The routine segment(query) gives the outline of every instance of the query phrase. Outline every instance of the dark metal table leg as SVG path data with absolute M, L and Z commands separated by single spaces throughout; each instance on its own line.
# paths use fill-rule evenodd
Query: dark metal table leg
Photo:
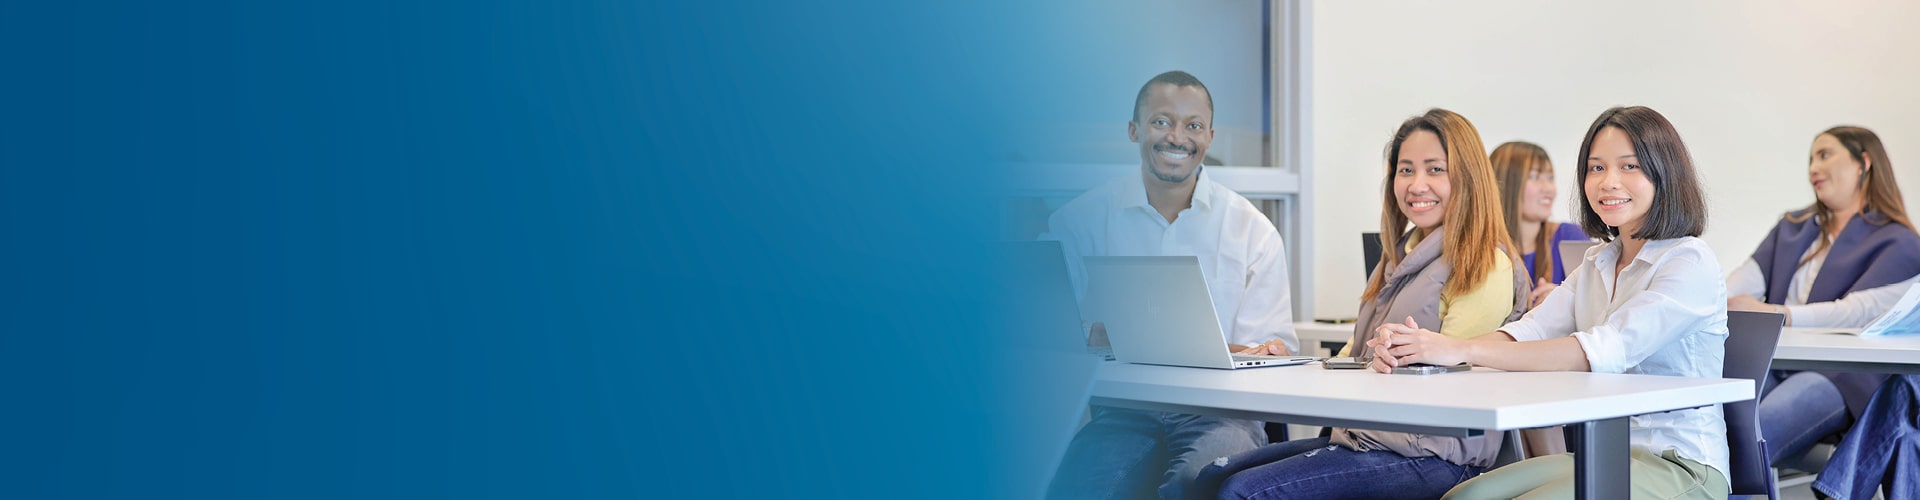
M 1629 468 L 1630 452 L 1628 429 L 1628 416 L 1565 426 L 1569 445 L 1574 450 L 1576 498 L 1584 500 L 1595 499 L 1628 499 L 1631 493 Z

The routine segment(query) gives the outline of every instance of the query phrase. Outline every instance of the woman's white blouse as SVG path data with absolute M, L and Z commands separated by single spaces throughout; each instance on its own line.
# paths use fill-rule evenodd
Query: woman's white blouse
M 1849 293 L 1834 301 L 1809 303 L 1806 299 L 1828 252 L 1822 252 L 1797 269 L 1790 279 L 1785 304 L 1790 311 L 1789 326 L 1808 327 L 1865 327 L 1892 308 L 1911 287 L 1920 282 L 1920 275 L 1896 283 Z M 1728 295 L 1748 295 L 1764 301 L 1767 284 L 1758 263 L 1749 257 L 1727 277 Z M 1811 246 L 1807 253 L 1814 251 Z
M 1697 237 L 1648 241 L 1631 263 L 1616 276 L 1615 267 L 1622 250 L 1620 241 L 1595 246 L 1587 251 L 1579 267 L 1568 271 L 1567 280 L 1524 317 L 1500 328 L 1518 341 L 1532 341 L 1571 336 L 1579 341 L 1593 372 L 1720 378 L 1723 369 L 1727 295 L 1721 269 L 1711 249 Z M 1656 454 L 1669 450 L 1727 473 L 1729 469 L 1725 426 L 1721 408 L 1717 405 L 1631 417 L 1631 446 Z

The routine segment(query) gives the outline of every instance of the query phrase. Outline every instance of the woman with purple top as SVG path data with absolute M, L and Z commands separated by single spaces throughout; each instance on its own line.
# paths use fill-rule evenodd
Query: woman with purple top
M 1499 187 L 1503 210 L 1511 238 L 1522 247 L 1524 267 L 1529 274 L 1532 287 L 1528 300 L 1529 309 L 1539 305 L 1543 298 L 1565 280 L 1567 274 L 1566 261 L 1581 262 L 1583 255 L 1561 256 L 1559 243 L 1563 241 L 1593 241 L 1577 223 L 1554 222 L 1550 220 L 1552 206 L 1557 195 L 1554 172 L 1547 152 L 1538 144 L 1513 140 L 1493 149 L 1490 159 Z M 1555 426 L 1541 429 L 1526 429 L 1521 432 L 1526 456 L 1544 456 L 1567 452 L 1561 427 Z M 1536 258 L 1542 248 L 1552 258 L 1542 259 Z
M 1810 150 L 1808 177 L 1817 200 L 1810 207 L 1785 214 L 1748 261 L 1727 277 L 1728 309 L 1784 313 L 1788 327 L 1863 327 L 1888 311 L 1920 277 L 1920 237 L 1907 215 L 1887 153 L 1877 135 L 1862 127 L 1840 126 L 1817 135 Z M 1760 430 L 1768 445 L 1771 463 L 1780 464 L 1800 456 L 1821 439 L 1855 427 L 1874 427 L 1869 435 L 1850 431 L 1814 487 L 1836 498 L 1871 496 L 1875 485 L 1892 482 L 1885 459 L 1854 460 L 1852 456 L 1876 449 L 1914 442 L 1911 417 L 1901 432 L 1900 415 L 1876 415 L 1869 403 L 1886 375 L 1866 373 L 1776 371 L 1757 405 Z M 1884 413 L 1912 404 L 1909 396 L 1904 405 L 1875 401 Z M 1912 488 L 1915 478 L 1905 478 L 1906 487 Z M 1877 461 L 1877 470 L 1863 470 Z
M 1545 150 L 1534 143 L 1515 141 L 1503 144 L 1493 150 L 1490 159 L 1499 187 L 1503 209 L 1510 237 L 1521 246 L 1525 266 L 1533 280 L 1533 288 L 1529 298 L 1529 306 L 1535 305 L 1566 278 L 1565 258 L 1560 254 L 1559 243 L 1563 241 L 1592 241 L 1578 224 L 1549 221 L 1557 193 L 1552 165 Z M 1536 259 L 1542 248 L 1551 259 Z M 1570 256 L 1577 262 L 1583 256 Z

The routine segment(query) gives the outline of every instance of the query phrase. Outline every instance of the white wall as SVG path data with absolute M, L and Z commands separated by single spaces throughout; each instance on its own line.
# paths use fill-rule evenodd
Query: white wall
M 1432 106 L 1461 112 L 1476 125 L 1489 149 L 1507 140 L 1528 140 L 1546 147 L 1554 161 L 1562 200 L 1555 212 L 1570 220 L 1576 152 L 1583 132 L 1600 111 L 1615 105 L 1650 105 L 1674 122 L 1694 157 L 1706 189 L 1710 215 L 1705 238 L 1728 271 L 1747 257 L 1781 213 L 1813 202 L 1805 171 L 1807 150 L 1815 134 L 1835 124 L 1854 124 L 1874 129 L 1883 139 L 1912 206 L 1920 179 L 1920 31 L 1908 28 L 1920 15 L 1920 2 L 1655 1 L 1565 2 L 1490 0 L 1435 2 L 1336 0 L 1313 3 L 1312 79 L 1315 215 L 1316 317 L 1354 316 L 1362 287 L 1358 232 L 1377 229 L 1384 146 L 1397 123 Z

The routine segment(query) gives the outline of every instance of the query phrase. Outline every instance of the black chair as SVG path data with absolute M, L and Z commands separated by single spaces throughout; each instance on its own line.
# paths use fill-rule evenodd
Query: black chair
M 1769 463 L 1766 441 L 1760 434 L 1757 418 L 1757 399 L 1761 385 L 1766 382 L 1785 316 L 1777 313 L 1729 311 L 1727 324 L 1730 334 L 1725 343 L 1723 377 L 1754 380 L 1756 399 L 1724 404 L 1723 411 L 1726 423 L 1729 452 L 1731 495 L 1764 495 L 1771 500 L 1779 496 L 1774 472 Z
M 1287 429 L 1287 424 L 1280 422 L 1265 422 L 1264 429 L 1269 439 L 1268 443 L 1281 443 L 1289 440 L 1289 433 Z
M 1367 273 L 1363 276 L 1363 280 L 1370 279 L 1375 268 L 1381 259 L 1383 249 L 1381 240 L 1378 232 L 1362 232 L 1362 240 L 1363 258 Z

